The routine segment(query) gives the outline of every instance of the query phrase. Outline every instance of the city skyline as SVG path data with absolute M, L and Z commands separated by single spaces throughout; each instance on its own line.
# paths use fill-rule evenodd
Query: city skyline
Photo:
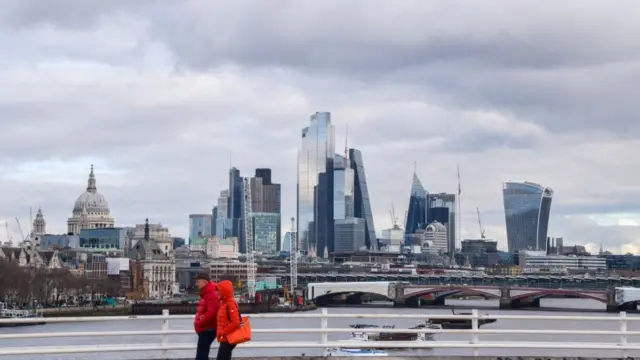
M 457 193 L 457 163 L 461 164 L 461 238 L 479 238 L 476 210 L 479 206 L 487 237 L 498 240 L 502 249 L 508 248 L 501 183 L 515 179 L 536 182 L 554 189 L 548 235 L 597 250 L 601 243 L 610 251 L 640 253 L 640 190 L 636 183 L 640 167 L 630 155 L 640 150 L 640 130 L 635 123 L 635 77 L 640 76 L 639 54 L 630 47 L 640 6 L 586 1 L 553 5 L 500 3 L 506 10 L 498 12 L 487 2 L 462 6 L 414 1 L 399 2 L 394 12 L 356 2 L 347 6 L 329 30 L 308 20 L 337 3 L 290 4 L 291 12 L 282 13 L 266 4 L 247 6 L 243 2 L 215 6 L 193 2 L 122 4 L 91 8 L 42 8 L 39 1 L 22 0 L 19 7 L 9 7 L 0 24 L 8 39 L 1 69 L 0 109 L 3 140 L 0 144 L 0 223 L 9 222 L 15 239 L 20 235 L 13 217 L 18 217 L 26 235 L 29 222 L 29 207 L 41 207 L 50 232 L 64 233 L 77 196 L 85 189 L 90 164 L 94 164 L 100 191 L 107 199 L 117 226 L 137 224 L 147 217 L 170 228 L 173 235 L 188 238 L 188 214 L 210 214 L 222 190 L 227 188 L 230 163 L 248 176 L 254 168 L 269 167 L 282 186 L 282 232 L 290 230 L 290 217 L 296 217 L 296 163 L 300 132 L 315 111 L 330 111 L 337 130 L 349 125 L 349 146 L 362 151 L 377 234 L 391 226 L 389 211 L 393 203 L 402 225 L 415 162 L 419 178 L 429 193 Z M 593 25 L 592 16 L 617 18 L 603 29 Z M 337 50 L 318 54 L 315 41 Z M 352 28 L 353 18 L 367 19 L 360 28 Z M 335 144 L 342 144 L 346 134 L 336 131 Z M 191 29 L 191 34 L 166 28 Z M 173 24 L 159 29 L 154 23 Z

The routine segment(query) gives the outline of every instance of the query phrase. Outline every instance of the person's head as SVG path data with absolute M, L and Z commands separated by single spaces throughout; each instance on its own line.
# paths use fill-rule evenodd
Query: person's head
M 208 284 L 210 280 L 209 274 L 205 272 L 200 272 L 202 273 L 198 273 L 195 277 L 196 287 L 200 290 L 204 289 Z
M 223 280 L 217 284 L 217 288 L 219 296 L 222 301 L 228 301 L 233 299 L 234 298 L 233 293 L 233 284 L 228 280 Z

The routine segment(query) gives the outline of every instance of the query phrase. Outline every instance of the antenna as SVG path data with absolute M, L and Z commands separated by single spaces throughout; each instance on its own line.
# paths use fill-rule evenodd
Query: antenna
M 457 206 L 457 210 L 458 214 L 456 216 L 457 227 L 456 231 L 457 239 L 455 239 L 456 243 L 462 244 L 461 243 L 461 196 L 462 192 L 461 187 L 460 170 L 460 166 L 458 162 L 457 167 L 457 178 L 458 182 L 457 201 L 458 202 Z M 452 257 L 454 257 L 455 249 L 455 244 L 454 246 L 454 250 L 452 253 Z
M 414 173 L 417 173 L 417 161 L 414 161 Z
M 348 122 L 346 125 L 345 146 L 345 150 L 344 148 L 345 154 L 345 158 L 347 159 L 349 158 L 348 151 Z

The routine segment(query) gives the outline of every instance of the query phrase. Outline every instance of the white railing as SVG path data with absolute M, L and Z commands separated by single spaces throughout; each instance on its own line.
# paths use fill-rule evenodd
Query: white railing
M 320 326 L 316 328 L 253 328 L 254 334 L 320 334 L 318 341 L 253 341 L 243 344 L 238 348 L 274 348 L 291 349 L 314 348 L 318 349 L 353 348 L 397 348 L 418 349 L 424 348 L 473 349 L 473 356 L 479 356 L 479 349 L 562 349 L 619 350 L 622 357 L 627 357 L 628 350 L 640 350 L 640 343 L 628 342 L 629 336 L 640 336 L 640 331 L 628 331 L 627 324 L 640 321 L 640 317 L 629 317 L 624 311 L 617 316 L 582 316 L 516 315 L 483 315 L 474 310 L 469 314 L 462 315 L 442 314 L 330 314 L 324 307 L 320 313 L 281 313 L 253 314 L 247 315 L 252 319 L 319 319 Z M 195 342 L 187 343 L 171 343 L 168 338 L 172 335 L 193 334 L 193 330 L 171 330 L 169 324 L 171 320 L 186 319 L 193 320 L 193 315 L 169 315 L 168 310 L 164 310 L 162 315 L 140 316 L 74 317 L 62 318 L 40 318 L 0 319 L 0 325 L 6 323 L 56 323 L 109 322 L 147 320 L 159 320 L 163 323 L 159 330 L 79 332 L 41 332 L 0 334 L 0 344 L 3 340 L 76 337 L 161 336 L 160 343 L 69 346 L 0 346 L 0 356 L 21 355 L 153 351 L 162 351 L 165 356 L 172 350 L 195 350 Z M 426 319 L 458 319 L 471 320 L 472 329 L 377 329 L 329 328 L 329 319 L 407 319 L 424 321 Z M 330 341 L 328 337 L 329 333 L 342 333 L 347 334 L 359 331 L 393 333 L 425 333 L 464 334 L 469 335 L 469 339 L 458 341 L 428 341 L 424 342 L 400 341 L 357 342 L 353 341 Z M 618 336 L 619 342 L 567 342 L 561 341 L 551 342 L 529 341 L 481 341 L 480 335 L 553 335 Z M 526 328 L 526 321 L 542 321 L 576 321 L 585 323 L 584 328 L 598 329 L 602 327 L 603 322 L 618 322 L 620 330 L 563 330 Z M 479 329 L 479 322 L 484 319 L 507 320 L 519 320 L 524 326 L 519 329 Z

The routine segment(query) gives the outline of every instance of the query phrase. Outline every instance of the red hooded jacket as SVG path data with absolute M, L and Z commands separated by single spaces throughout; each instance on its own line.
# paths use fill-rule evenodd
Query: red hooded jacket
M 226 336 L 240 327 L 240 317 L 239 308 L 233 296 L 233 286 L 231 282 L 227 280 L 220 282 L 217 286 L 221 299 L 221 305 L 217 317 L 218 330 L 217 331 L 217 337 L 219 342 L 226 342 Z
M 194 327 L 197 334 L 203 331 L 217 329 L 217 318 L 220 307 L 220 301 L 217 292 L 215 283 L 211 281 L 199 292 L 200 298 L 199 305 L 198 305 L 194 322 Z

